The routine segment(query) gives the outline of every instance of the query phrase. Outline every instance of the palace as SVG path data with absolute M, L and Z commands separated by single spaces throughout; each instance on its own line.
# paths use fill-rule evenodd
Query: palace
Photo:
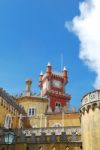
M 77 113 L 74 108 L 69 109 L 69 103 L 72 97 L 65 91 L 65 87 L 68 82 L 67 70 L 66 70 L 65 66 L 62 72 L 54 72 L 50 63 L 48 63 L 45 74 L 40 73 L 39 80 L 40 94 L 36 95 L 31 91 L 32 79 L 26 80 L 26 90 L 19 96 L 12 96 L 7 93 L 4 89 L 0 88 L 0 108 L 1 112 L 0 117 L 0 150 L 48 150 L 99 150 L 100 148 L 100 94 L 100 90 L 93 91 L 87 94 L 82 98 L 81 105 Z

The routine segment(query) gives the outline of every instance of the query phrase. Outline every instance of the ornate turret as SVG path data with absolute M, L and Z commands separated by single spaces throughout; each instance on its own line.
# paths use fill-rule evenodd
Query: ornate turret
M 43 75 L 44 74 L 40 74 L 40 78 L 39 85 L 41 89 L 41 96 L 45 96 L 48 97 L 49 101 L 48 109 L 49 108 L 53 109 L 51 110 L 57 112 L 61 112 L 62 108 L 65 107 L 66 107 L 66 103 L 68 103 L 70 99 L 70 96 L 69 95 L 65 93 L 65 86 L 67 82 L 67 71 L 65 67 L 64 68 L 63 72 L 57 72 L 53 71 L 50 63 L 49 62 L 46 69 L 46 73 Z
M 52 67 L 50 63 L 49 64 L 48 62 L 47 67 L 46 73 L 48 77 L 50 77 L 52 72 Z
M 66 84 L 68 82 L 67 77 L 67 70 L 65 66 L 63 70 L 63 74 L 64 84 Z
M 43 72 L 41 71 L 39 79 L 39 87 L 42 88 L 42 84 Z

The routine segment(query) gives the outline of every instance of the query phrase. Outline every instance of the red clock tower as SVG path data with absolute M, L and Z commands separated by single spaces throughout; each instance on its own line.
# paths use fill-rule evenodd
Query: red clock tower
M 69 102 L 70 98 L 70 96 L 69 95 L 65 93 L 65 85 L 66 85 L 68 81 L 67 72 L 66 68 L 64 67 L 63 71 L 60 73 L 52 71 L 52 65 L 51 67 L 50 63 L 48 63 L 46 71 L 46 72 L 43 76 L 43 73 L 40 74 L 39 85 L 41 89 L 41 96 L 46 96 L 48 98 L 49 102 L 48 104 L 52 111 L 59 112 L 61 112 L 61 110 L 65 105 L 66 107 L 66 103 Z

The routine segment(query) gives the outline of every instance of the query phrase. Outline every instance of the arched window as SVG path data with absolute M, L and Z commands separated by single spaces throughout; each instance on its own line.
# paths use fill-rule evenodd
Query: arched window
M 62 124 L 60 123 L 55 123 L 51 126 L 54 127 L 62 127 Z
M 11 114 L 7 114 L 5 118 L 4 124 L 4 128 L 8 129 L 11 128 L 12 123 L 12 119 Z

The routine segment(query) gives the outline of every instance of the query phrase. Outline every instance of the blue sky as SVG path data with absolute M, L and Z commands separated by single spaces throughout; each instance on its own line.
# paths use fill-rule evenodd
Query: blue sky
M 0 86 L 7 90 L 9 93 L 14 95 L 21 92 L 25 90 L 25 80 L 29 78 L 33 79 L 32 91 L 39 93 L 38 82 L 39 75 L 41 71 L 45 72 L 46 66 L 48 61 L 52 64 L 53 70 L 61 71 L 61 54 L 63 54 L 63 65 L 67 67 L 68 73 L 69 82 L 66 87 L 66 91 L 72 96 L 71 102 L 71 106 L 72 105 L 78 108 L 80 104 L 80 101 L 83 95 L 92 90 L 93 90 L 93 82 L 95 78 L 95 74 L 88 69 L 84 64 L 82 60 L 79 59 L 79 41 L 77 37 L 72 33 L 68 31 L 65 27 L 65 22 L 74 19 L 72 18 L 79 14 L 79 2 L 82 2 L 82 0 L 28 0 L 30 1 L 24 0 L 0 0 L 0 60 Z

